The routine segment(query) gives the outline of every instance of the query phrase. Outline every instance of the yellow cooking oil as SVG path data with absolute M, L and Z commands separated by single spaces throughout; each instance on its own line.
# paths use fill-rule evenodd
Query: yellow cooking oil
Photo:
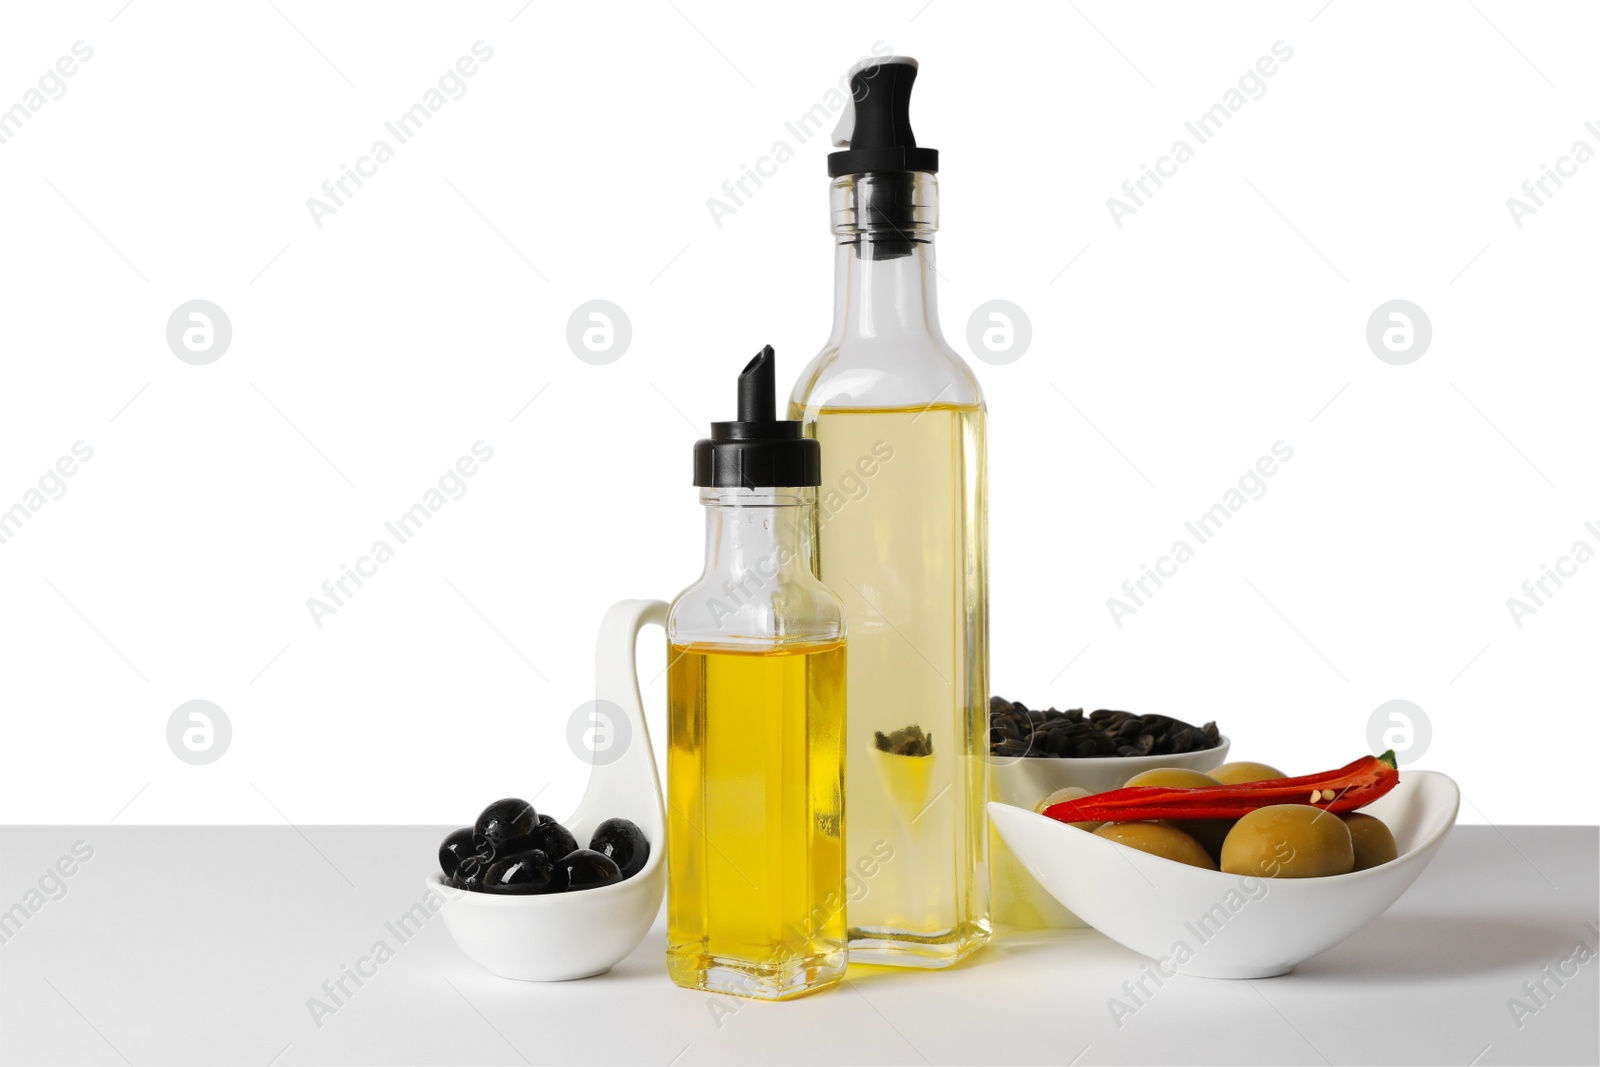
M 879 865 L 867 892 L 848 909 L 851 961 L 921 967 L 946 967 L 983 945 L 990 934 L 985 806 L 988 795 L 988 686 L 984 471 L 985 413 L 981 405 L 930 405 L 899 408 L 790 407 L 822 446 L 822 474 L 814 543 L 817 576 L 844 601 L 850 634 L 846 867 L 862 856 L 893 857 Z
M 847 957 L 842 843 L 846 651 L 843 640 L 750 649 L 694 643 L 669 647 L 668 844 L 668 970 L 673 981 L 685 987 L 770 1000 L 787 999 L 836 982 L 845 972 Z

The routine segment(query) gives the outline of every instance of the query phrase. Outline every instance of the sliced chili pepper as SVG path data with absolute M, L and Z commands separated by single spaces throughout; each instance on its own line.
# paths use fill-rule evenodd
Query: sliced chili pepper
M 1360 809 L 1388 792 L 1400 781 L 1395 755 L 1392 749 L 1378 757 L 1366 756 L 1338 769 L 1308 776 L 1265 780 L 1229 786 L 1190 788 L 1152 787 L 1130 787 L 1063 802 L 1047 807 L 1043 814 L 1063 822 L 1216 819 L 1237 819 L 1259 808 L 1277 804 L 1308 804 L 1336 814 Z

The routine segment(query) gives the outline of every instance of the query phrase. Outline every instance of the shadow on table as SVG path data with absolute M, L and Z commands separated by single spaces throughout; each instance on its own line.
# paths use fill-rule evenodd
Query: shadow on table
M 1471 915 L 1443 916 L 1382 916 L 1347 941 L 1298 966 L 1296 975 L 1332 981 L 1422 980 L 1506 971 L 1526 971 L 1569 954 L 1581 933 L 1563 925 Z

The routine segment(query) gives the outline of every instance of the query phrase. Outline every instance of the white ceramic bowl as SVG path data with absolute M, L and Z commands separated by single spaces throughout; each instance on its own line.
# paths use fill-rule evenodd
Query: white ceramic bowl
M 614 604 L 603 620 L 597 646 L 596 714 L 621 717 L 622 721 L 609 723 L 612 737 L 628 739 L 622 753 L 595 752 L 588 787 L 576 813 L 563 823 L 580 843 L 587 843 L 600 823 L 611 817 L 629 818 L 641 828 L 651 846 L 645 868 L 625 881 L 594 889 L 546 895 L 501 895 L 462 891 L 446 886 L 439 871 L 426 878 L 426 886 L 446 899 L 442 909 L 445 925 L 461 949 L 475 961 L 501 977 L 532 981 L 562 981 L 602 974 L 626 957 L 639 944 L 659 913 L 665 889 L 665 819 L 654 756 L 637 684 L 634 651 L 640 629 L 647 623 L 665 626 L 666 603 L 640 600 Z
M 1133 775 L 1156 768 L 1176 767 L 1206 772 L 1224 763 L 1231 745 L 1226 735 L 1215 748 L 1179 754 L 1126 757 L 1057 758 L 1025 757 L 991 757 L 991 800 L 1031 810 L 1044 797 L 1058 789 L 1076 785 L 1096 794 L 1121 787 Z M 1018 928 L 1081 928 L 1086 924 L 1041 887 L 991 827 L 990 841 L 991 912 L 995 922 Z
M 590 890 L 539 896 L 506 896 L 457 890 L 443 884 L 442 873 L 430 874 L 426 884 L 446 899 L 442 912 L 447 927 L 460 948 L 473 960 L 501 977 L 530 981 L 562 981 L 600 975 L 628 956 L 644 937 L 659 911 L 665 884 L 665 870 L 661 835 L 644 831 L 651 840 L 651 853 L 645 868 L 627 881 Z M 582 842 L 587 838 L 574 821 L 566 824 Z
M 1386 910 L 1410 886 L 1434 856 L 1456 817 L 1460 792 L 1452 779 L 1434 771 L 1404 771 L 1399 785 L 1363 810 L 1383 820 L 1394 834 L 1400 854 L 1396 860 L 1375 868 L 1336 877 L 1274 880 L 1227 875 L 1148 855 L 1017 806 L 989 803 L 991 822 L 1029 872 L 1062 904 L 1106 936 L 1153 959 L 1164 972 L 1223 978 L 1259 978 L 1287 973 L 1300 962 L 1339 943 Z

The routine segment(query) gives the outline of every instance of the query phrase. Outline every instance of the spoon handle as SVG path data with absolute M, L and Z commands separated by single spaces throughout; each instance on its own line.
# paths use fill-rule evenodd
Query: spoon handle
M 640 631 L 648 624 L 665 627 L 669 605 L 659 600 L 623 600 L 610 607 L 602 620 L 596 644 L 596 681 L 594 715 L 598 734 L 606 742 L 585 746 L 590 750 L 591 772 L 587 789 L 572 822 L 588 832 L 602 820 L 614 817 L 628 818 L 641 827 L 652 842 L 660 842 L 665 821 L 659 779 L 637 677 L 636 646 Z

